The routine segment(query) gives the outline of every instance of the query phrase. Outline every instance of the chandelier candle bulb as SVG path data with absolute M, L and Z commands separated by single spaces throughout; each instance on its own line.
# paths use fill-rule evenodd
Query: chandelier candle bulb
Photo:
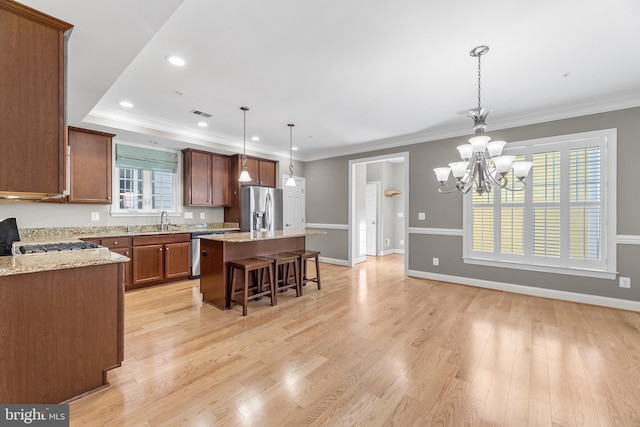
M 484 152 L 491 137 L 483 135 L 479 135 L 481 136 L 476 136 L 469 139 L 469 142 L 473 148 L 473 151 L 477 153 L 478 152 Z
M 488 150 L 490 156 L 492 157 L 496 157 L 501 155 L 503 149 L 506 144 L 506 141 L 492 141 L 487 144 L 487 152 Z
M 519 161 L 513 163 L 513 168 L 514 174 L 518 179 L 522 181 L 526 176 L 528 176 L 530 170 L 533 165 L 533 162 L 529 161 Z
M 437 180 L 441 182 L 442 183 L 446 182 L 448 179 L 450 171 L 451 173 L 451 168 L 449 167 L 438 167 L 440 168 L 435 168 L 434 171 L 437 177 Z
M 473 153 L 473 146 L 470 144 L 465 144 L 458 146 L 457 149 L 459 152 L 462 160 L 467 161 L 472 157 Z
M 465 174 L 469 165 L 469 162 L 453 162 L 455 163 L 450 163 L 449 166 L 454 177 L 460 180 Z
M 516 156 L 500 156 L 492 159 L 494 163 L 496 169 L 499 173 L 504 175 L 509 172 Z

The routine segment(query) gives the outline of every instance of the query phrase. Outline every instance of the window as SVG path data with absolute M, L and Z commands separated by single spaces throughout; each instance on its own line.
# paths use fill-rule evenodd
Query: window
M 172 151 L 156 150 L 121 144 L 116 144 L 116 167 L 114 177 L 114 188 L 117 193 L 113 197 L 112 214 L 156 214 L 162 211 L 179 212 L 181 195 L 177 175 L 178 170 L 177 153 Z
M 532 173 L 526 178 L 527 186 L 523 191 L 496 190 L 480 195 L 471 192 L 465 196 L 464 233 L 464 260 L 468 263 L 615 279 L 616 267 L 616 187 L 616 129 L 577 134 L 511 143 L 505 147 L 505 154 L 515 155 L 517 160 L 533 160 Z M 510 186 L 517 180 L 508 175 Z

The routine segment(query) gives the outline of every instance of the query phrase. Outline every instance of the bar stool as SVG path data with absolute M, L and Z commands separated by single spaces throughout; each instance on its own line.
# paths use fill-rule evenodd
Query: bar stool
M 296 251 L 292 251 L 291 253 L 297 255 L 299 259 L 300 267 L 300 282 L 301 286 L 305 286 L 307 282 L 316 282 L 319 290 L 321 289 L 320 273 L 319 264 L 319 258 L 320 252 L 311 250 L 300 250 Z M 307 276 L 307 261 L 311 259 L 315 259 L 316 275 L 315 277 L 309 278 Z
M 275 254 L 265 255 L 261 257 L 272 260 L 275 273 L 274 276 L 275 287 L 276 291 L 283 291 L 292 288 L 296 290 L 296 297 L 301 296 L 302 292 L 299 271 L 299 258 L 296 254 L 284 252 Z M 290 267 L 293 267 L 293 283 L 290 282 Z
M 271 260 L 260 257 L 253 257 L 228 262 L 229 274 L 229 281 L 228 286 L 229 290 L 230 302 L 229 306 L 232 307 L 234 302 L 243 306 L 243 316 L 247 316 L 247 302 L 256 299 L 269 295 L 271 299 L 272 306 L 277 304 L 276 292 L 274 290 L 273 265 Z M 243 285 L 242 288 L 236 287 L 235 280 L 235 274 L 237 270 L 242 270 L 244 275 Z M 266 272 L 269 276 L 268 289 L 264 290 L 263 276 Z M 250 288 L 248 277 L 250 272 L 254 272 L 255 278 Z M 241 299 L 236 299 L 236 296 L 241 296 Z M 252 292 L 250 296 L 249 292 Z

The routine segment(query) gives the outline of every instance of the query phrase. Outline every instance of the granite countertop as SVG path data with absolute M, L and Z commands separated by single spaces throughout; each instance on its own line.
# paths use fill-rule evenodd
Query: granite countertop
M 38 243 L 76 241 L 82 239 L 90 239 L 127 236 L 135 237 L 133 236 L 188 233 L 206 231 L 235 231 L 240 230 L 237 223 L 209 223 L 204 227 L 189 225 L 171 225 L 169 230 L 160 230 L 158 225 L 126 226 L 77 227 L 62 227 L 42 228 L 20 229 L 19 232 L 21 238 L 20 243 Z
M 317 235 L 323 235 L 327 233 L 323 231 L 311 230 L 278 230 L 271 233 L 267 232 L 244 232 L 225 234 L 209 235 L 201 236 L 201 239 L 213 240 L 215 241 L 239 243 L 275 239 L 289 238 L 294 237 L 303 237 Z
M 6 276 L 29 273 L 82 267 L 107 264 L 126 262 L 130 260 L 128 257 L 111 252 L 105 248 L 77 251 L 70 251 L 51 253 L 28 254 L 15 256 L 8 256 L 0 257 L 0 276 Z
M 234 223 L 210 223 L 203 227 L 184 225 L 173 226 L 170 230 L 159 231 L 159 225 L 135 226 L 72 227 L 35 228 L 19 230 L 21 244 L 72 242 L 80 239 L 114 237 L 188 233 L 204 231 L 234 231 L 239 230 L 238 225 Z M 112 252 L 105 248 L 87 250 L 29 254 L 0 257 L 0 277 L 27 273 L 74 268 L 105 264 L 126 262 L 131 261 L 128 257 Z

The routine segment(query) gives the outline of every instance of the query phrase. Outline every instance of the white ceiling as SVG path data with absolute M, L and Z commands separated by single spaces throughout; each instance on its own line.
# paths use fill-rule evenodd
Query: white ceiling
M 636 0 L 542 0 L 534 2 L 499 0 L 480 2 L 468 0 L 327 0 L 321 1 L 279 0 L 58 0 L 23 0 L 23 3 L 75 25 L 68 46 L 68 124 L 115 132 L 120 139 L 148 144 L 152 140 L 165 147 L 195 147 L 231 153 L 243 151 L 242 106 L 247 106 L 247 151 L 258 154 L 289 156 L 289 123 L 294 123 L 293 144 L 299 147 L 293 158 L 310 160 L 472 133 L 472 121 L 463 114 L 477 105 L 477 60 L 468 54 L 477 45 L 488 45 L 491 51 L 482 58 L 482 105 L 492 111 L 487 120 L 489 130 L 640 105 L 640 2 Z M 190 113 L 194 108 L 212 114 L 205 131 L 196 125 L 200 118 Z M 170 54 L 182 56 L 188 63 L 179 69 L 164 60 Z M 135 107 L 126 110 L 118 103 L 128 99 Z M 257 143 L 249 137 L 259 135 Z

